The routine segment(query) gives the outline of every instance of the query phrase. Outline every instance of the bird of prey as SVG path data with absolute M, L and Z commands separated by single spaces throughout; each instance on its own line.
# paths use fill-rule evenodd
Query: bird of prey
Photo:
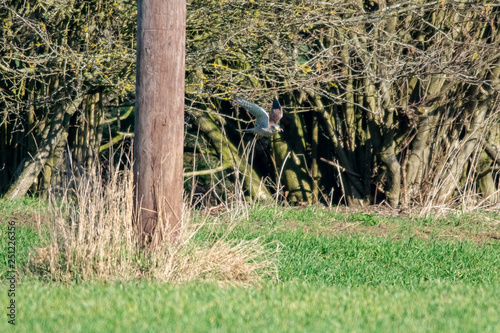
M 246 132 L 250 132 L 261 136 L 270 137 L 273 135 L 284 130 L 277 124 L 282 117 L 282 109 L 277 99 L 275 97 L 274 99 L 271 113 L 268 115 L 266 111 L 261 107 L 253 103 L 247 101 L 239 96 L 235 96 L 235 101 L 241 106 L 251 113 L 255 118 L 255 127 L 248 129 L 244 129 L 239 131 Z

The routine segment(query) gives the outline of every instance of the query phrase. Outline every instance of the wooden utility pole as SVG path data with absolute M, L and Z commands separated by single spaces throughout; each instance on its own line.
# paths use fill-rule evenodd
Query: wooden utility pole
M 185 52 L 186 0 L 138 0 L 137 67 L 134 154 L 134 177 L 136 208 L 136 226 L 146 244 L 152 241 L 155 245 L 168 234 L 173 239 L 177 238 L 182 218 L 183 190 L 184 93 L 185 65 Z

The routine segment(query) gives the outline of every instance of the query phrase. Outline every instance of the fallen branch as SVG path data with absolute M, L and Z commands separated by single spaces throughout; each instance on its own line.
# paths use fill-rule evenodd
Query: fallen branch
M 207 175 L 223 171 L 233 166 L 229 164 L 225 164 L 227 165 L 222 165 L 218 167 L 211 169 L 194 171 L 186 172 L 183 173 L 184 178 L 190 178 L 188 177 L 198 176 Z
M 331 161 L 324 159 L 326 158 L 321 157 L 320 160 L 333 166 L 339 169 L 340 171 L 345 172 L 352 175 L 357 177 L 361 177 L 361 175 L 360 175 L 355 172 L 349 170 L 339 165 L 338 164 Z
M 123 115 L 108 119 L 104 120 L 101 125 L 105 125 L 110 124 L 114 122 L 119 120 L 123 120 L 127 119 L 134 109 L 134 106 L 130 106 L 127 110 Z
M 122 132 L 118 132 L 118 135 L 114 137 L 111 141 L 107 142 L 107 143 L 100 146 L 99 151 L 100 152 L 104 151 L 108 149 L 115 144 L 119 142 L 125 138 L 130 137 L 134 137 L 134 133 Z

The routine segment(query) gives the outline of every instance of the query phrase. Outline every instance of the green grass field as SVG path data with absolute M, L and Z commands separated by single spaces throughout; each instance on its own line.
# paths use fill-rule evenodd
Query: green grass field
M 222 236 L 231 224 L 234 228 L 227 238 L 234 240 L 259 238 L 267 247 L 278 250 L 274 256 L 279 276 L 266 278 L 262 284 L 250 287 L 204 282 L 173 285 L 150 281 L 136 281 L 104 283 L 50 283 L 30 274 L 24 275 L 16 290 L 17 317 L 15 330 L 25 332 L 322 332 L 500 332 L 500 241 L 500 214 L 493 212 L 423 219 L 384 216 L 360 213 L 342 213 L 317 207 L 278 209 L 271 207 L 254 207 L 246 214 L 234 214 L 208 220 L 194 240 L 198 242 L 210 242 Z M 6 224 L 9 219 L 16 219 L 16 254 L 21 273 L 32 248 L 45 245 L 34 227 L 32 212 L 40 209 L 40 204 L 29 199 L 20 202 L 0 204 L 0 272 L 3 281 L 7 270 L 6 253 Z M 8 303 L 7 285 L 4 281 L 0 296 L 0 306 L 5 309 Z M 13 331 L 4 315 L 0 323 L 0 332 Z M 201 216 L 194 214 L 194 221 L 204 220 Z M 46 243 L 48 235 L 42 235 Z

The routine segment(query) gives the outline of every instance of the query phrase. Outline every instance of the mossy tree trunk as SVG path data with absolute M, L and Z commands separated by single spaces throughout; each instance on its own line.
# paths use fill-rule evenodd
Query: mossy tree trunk
M 45 126 L 45 129 L 40 137 L 42 141 L 35 155 L 24 164 L 17 177 L 10 187 L 6 194 L 4 195 L 4 199 L 14 199 L 22 197 L 26 194 L 33 183 L 38 177 L 43 168 L 51 157 L 57 146 L 65 136 L 71 118 L 84 98 L 80 96 L 71 101 L 65 108 L 61 107 L 59 111 L 49 125 Z
M 230 164 L 233 170 L 237 172 L 238 178 L 241 174 L 243 181 L 244 190 L 250 194 L 250 198 L 264 202 L 273 200 L 271 194 L 264 184 L 262 179 L 255 170 L 251 168 L 248 160 L 242 157 L 240 153 L 236 147 L 227 136 L 223 134 L 222 130 L 208 114 L 198 111 L 193 110 L 189 111 L 192 116 L 194 122 L 215 149 L 222 165 Z
M 282 177 L 278 182 L 284 186 L 285 196 L 290 202 L 295 204 L 304 203 L 312 203 L 314 199 L 313 194 L 313 182 L 312 175 L 308 171 L 306 155 L 306 139 L 304 131 L 305 125 L 302 118 L 294 113 L 288 113 L 286 120 L 287 124 L 285 133 L 277 135 L 273 138 L 272 147 L 276 161 L 278 172 Z

